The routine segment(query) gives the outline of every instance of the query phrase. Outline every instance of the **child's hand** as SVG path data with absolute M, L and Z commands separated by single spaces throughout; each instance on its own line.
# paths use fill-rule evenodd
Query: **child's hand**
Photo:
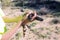
M 36 16 L 36 11 L 27 11 L 25 16 L 24 17 L 22 24 L 23 25 L 24 25 L 32 21 L 36 18 L 37 14 Z M 33 14 L 32 16 L 30 15 Z
M 27 18 L 29 18 L 32 22 L 36 17 L 37 16 L 36 11 L 28 11 L 26 17 Z

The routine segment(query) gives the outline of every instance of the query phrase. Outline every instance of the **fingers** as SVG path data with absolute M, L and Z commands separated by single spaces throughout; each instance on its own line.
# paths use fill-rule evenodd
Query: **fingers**
M 37 16 L 36 11 L 33 11 L 34 15 L 31 20 L 34 20 L 36 17 Z
M 26 12 L 27 16 L 26 14 L 26 18 L 31 14 L 34 12 L 30 10 Z
M 36 11 L 35 11 L 30 10 L 25 13 L 27 14 L 25 18 L 27 18 L 29 15 L 34 14 L 34 15 L 31 19 L 32 22 L 35 18 L 37 14 L 36 15 Z

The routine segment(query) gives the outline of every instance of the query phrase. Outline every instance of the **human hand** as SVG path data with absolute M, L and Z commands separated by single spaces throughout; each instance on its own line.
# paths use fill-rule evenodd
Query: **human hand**
M 28 11 L 26 14 L 26 18 L 27 18 L 31 21 L 32 21 L 36 18 L 37 14 L 36 11 Z

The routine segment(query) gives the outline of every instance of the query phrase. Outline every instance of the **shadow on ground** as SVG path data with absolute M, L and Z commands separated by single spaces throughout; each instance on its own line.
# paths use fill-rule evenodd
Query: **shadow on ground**
M 46 13 L 51 12 L 53 13 L 51 14 L 55 13 L 60 12 L 60 2 L 52 1 L 44 1 L 46 2 L 42 2 L 38 3 L 39 2 L 35 3 L 27 3 L 23 5 L 23 1 L 22 3 L 18 3 L 14 6 L 17 6 L 27 8 L 32 8 L 38 11 L 40 11 L 42 7 L 43 9 L 44 7 L 48 10 L 50 11 L 46 11 Z M 57 14 L 60 15 L 60 13 Z

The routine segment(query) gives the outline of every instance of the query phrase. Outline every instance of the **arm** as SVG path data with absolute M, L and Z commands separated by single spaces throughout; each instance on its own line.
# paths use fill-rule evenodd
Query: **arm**
M 13 36 L 15 32 L 16 34 L 16 32 L 21 25 L 22 23 L 22 21 L 21 21 L 16 25 L 17 26 L 13 28 L 7 32 L 3 35 L 1 40 L 9 40 L 12 36 L 12 34 Z
M 18 29 L 21 26 L 22 23 L 25 23 L 26 24 L 27 23 L 27 20 L 26 20 L 28 16 L 25 16 L 25 17 L 24 16 L 21 16 L 17 18 L 4 19 L 5 22 L 17 22 L 18 21 L 18 23 L 17 26 L 11 29 L 12 29 L 5 33 L 5 34 L 3 35 L 2 40 L 9 40 L 11 37 Z M 22 21 L 21 19 L 23 19 Z M 24 20 L 23 17 L 24 17 Z M 16 21 L 13 20 L 16 20 Z M 22 18 L 20 19 L 20 18 Z M 17 20 L 18 19 L 18 20 Z M 29 22 L 29 21 L 28 22 Z

